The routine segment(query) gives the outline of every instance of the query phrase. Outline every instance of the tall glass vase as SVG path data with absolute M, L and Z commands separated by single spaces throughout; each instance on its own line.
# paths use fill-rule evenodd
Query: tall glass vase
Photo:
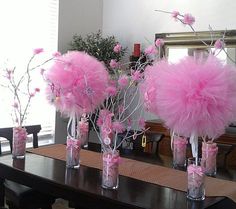
M 202 170 L 200 158 L 196 161 L 195 157 L 190 159 L 188 159 L 188 165 L 187 169 L 188 181 L 187 194 L 187 198 L 193 200 L 204 200 L 205 198 L 205 185 L 204 180 L 205 176 Z
M 186 166 L 186 153 L 187 143 L 187 139 L 183 137 L 175 136 L 174 135 L 173 144 L 173 164 L 174 168 L 181 168 Z
M 80 140 L 76 139 L 73 138 L 68 136 L 67 139 L 66 156 L 66 166 L 69 168 L 79 168 L 80 164 L 80 154 L 81 144 Z
M 209 176 L 215 176 L 216 174 L 216 161 L 218 150 L 217 144 L 210 141 L 208 142 L 203 142 L 202 145 L 202 156 L 201 165 L 204 173 Z
M 22 127 L 18 126 L 20 127 L 14 127 L 13 130 L 13 142 L 12 153 L 12 157 L 17 159 L 21 159 L 25 158 L 26 147 L 27 133 L 26 129 Z
M 81 145 L 83 148 L 87 148 L 88 146 L 88 136 L 89 128 L 89 124 L 86 118 L 84 120 L 82 117 L 81 122 L 80 120 L 78 124 L 80 139 L 81 137 Z
M 106 189 L 117 189 L 119 184 L 119 157 L 120 159 L 119 151 L 117 150 L 113 151 L 104 151 L 103 154 L 103 161 L 102 180 L 102 187 Z

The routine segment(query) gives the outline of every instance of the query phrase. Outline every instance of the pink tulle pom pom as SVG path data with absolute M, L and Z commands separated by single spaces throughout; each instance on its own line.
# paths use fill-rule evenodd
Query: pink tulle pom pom
M 108 74 L 103 64 L 94 58 L 82 52 L 75 51 L 71 51 L 62 56 L 58 57 L 54 63 L 48 71 L 45 76 L 48 81 L 48 85 L 47 92 L 49 101 L 55 104 L 58 110 L 65 114 L 70 115 L 74 113 L 79 114 L 92 112 L 100 103 L 102 103 L 106 96 L 106 90 L 108 86 Z
M 157 105 L 156 109 L 159 115 L 170 129 L 184 136 L 189 137 L 193 134 L 200 136 L 206 136 L 213 139 L 224 133 L 226 126 L 236 119 L 236 69 L 228 65 L 222 65 L 218 59 L 210 55 L 205 62 L 196 62 L 195 58 L 188 57 L 177 64 L 169 65 L 167 62 L 160 66 L 166 68 L 161 70 L 160 76 L 154 75 L 157 79 L 156 92 L 156 97 L 153 96 L 152 101 Z
M 144 102 L 144 104 L 147 110 L 158 115 L 158 111 L 156 103 L 156 97 L 158 89 L 157 81 L 161 75 L 161 72 L 168 68 L 168 63 L 164 60 L 157 63 L 156 63 L 152 66 L 147 66 L 145 70 L 144 75 L 145 78 L 143 82 L 139 84 L 140 93 L 143 98 Z M 162 70 L 162 71 L 160 70 L 161 68 Z

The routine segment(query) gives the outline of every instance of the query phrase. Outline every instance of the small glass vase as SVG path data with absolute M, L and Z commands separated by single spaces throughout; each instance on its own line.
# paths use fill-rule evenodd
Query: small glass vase
M 102 187 L 106 189 L 117 189 L 119 184 L 119 157 L 120 159 L 119 151 L 117 150 L 115 151 L 107 151 L 103 152 L 103 161 L 102 180 Z
M 25 128 L 21 127 L 14 127 L 13 130 L 13 142 L 12 153 L 12 157 L 15 159 L 24 159 L 25 157 L 26 148 L 27 132 Z
M 181 137 L 175 136 L 173 142 L 173 167 L 176 168 L 182 168 L 186 166 L 186 153 L 187 143 L 187 139 L 183 137 Z
M 188 179 L 187 198 L 193 200 L 204 200 L 205 198 L 205 189 L 204 178 L 205 176 L 201 166 L 201 161 L 200 159 L 196 162 L 195 158 L 191 158 L 189 159 L 188 160 L 188 164 L 187 171 Z
M 78 128 L 79 126 L 79 130 L 81 141 L 81 145 L 83 148 L 87 148 L 88 146 L 88 137 L 89 127 L 89 123 L 86 121 L 81 120 L 80 122 L 79 120 Z
M 80 154 L 81 144 L 80 140 L 69 137 L 67 137 L 67 141 L 66 154 L 66 164 L 67 168 L 79 168 L 80 164 Z
M 202 145 L 202 156 L 201 165 L 204 173 L 209 176 L 215 176 L 216 174 L 216 159 L 218 151 L 218 148 L 216 143 L 210 142 L 203 142 Z

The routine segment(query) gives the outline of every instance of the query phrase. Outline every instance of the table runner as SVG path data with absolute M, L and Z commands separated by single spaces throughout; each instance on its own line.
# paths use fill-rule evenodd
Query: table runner
M 166 187 L 167 187 L 186 192 L 187 184 L 187 174 L 186 172 L 173 169 L 139 161 L 134 160 L 125 158 L 121 158 L 121 163 L 119 167 L 119 174 L 125 176 Z M 218 179 L 210 177 L 206 177 L 205 181 L 206 189 L 206 196 L 225 196 L 231 198 L 236 203 L 236 182 Z M 29 152 L 65 161 L 66 159 L 66 146 L 61 144 L 56 144 L 29 150 Z M 102 157 L 101 153 L 85 150 L 82 149 L 80 155 L 81 160 L 81 164 L 86 166 L 96 168 L 102 170 Z

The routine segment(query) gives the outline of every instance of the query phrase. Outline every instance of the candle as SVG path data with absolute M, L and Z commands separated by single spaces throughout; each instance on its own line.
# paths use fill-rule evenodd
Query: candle
M 140 44 L 136 43 L 134 45 L 134 49 L 133 56 L 136 57 L 140 57 L 140 52 L 141 54 L 140 49 Z

